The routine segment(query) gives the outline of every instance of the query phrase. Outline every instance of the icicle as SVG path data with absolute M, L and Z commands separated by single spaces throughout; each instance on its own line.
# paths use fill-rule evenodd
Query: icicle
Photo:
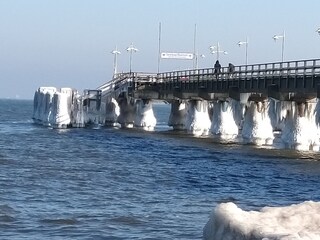
M 190 101 L 188 102 L 186 119 L 186 125 L 187 131 L 197 136 L 205 136 L 209 134 L 210 130 L 211 122 L 209 117 L 208 108 L 208 102 L 203 100 L 199 101 L 200 100 L 193 100 L 195 101 Z
M 242 135 L 243 139 L 247 142 L 252 143 L 259 145 L 272 145 L 274 137 L 273 132 L 271 121 L 269 115 L 269 104 L 266 100 L 265 102 L 251 102 L 250 105 L 245 114 L 244 122 L 242 131 Z
M 229 140 L 234 139 L 237 137 L 239 131 L 239 127 L 241 122 L 241 112 L 242 110 L 240 106 L 240 103 L 234 100 L 230 99 L 227 101 L 218 101 L 213 104 L 212 121 L 211 129 L 211 133 L 215 135 L 218 135 L 223 139 Z
M 137 101 L 136 102 L 136 115 L 135 119 L 134 124 L 136 127 L 141 127 L 145 130 L 149 131 L 153 131 L 156 124 L 156 119 L 153 112 L 151 100 L 139 100 Z

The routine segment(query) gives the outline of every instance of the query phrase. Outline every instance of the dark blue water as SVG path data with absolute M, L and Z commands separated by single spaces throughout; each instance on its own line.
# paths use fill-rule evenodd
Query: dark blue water
M 0 239 L 201 239 L 203 229 L 213 208 L 221 202 L 233 201 L 245 210 L 258 209 L 263 206 L 282 206 L 309 200 L 320 201 L 320 166 L 319 155 L 315 153 L 302 153 L 286 150 L 273 150 L 259 149 L 249 145 L 223 144 L 216 143 L 210 138 L 203 139 L 167 130 L 168 106 L 155 105 L 155 113 L 159 123 L 156 132 L 148 133 L 142 131 L 107 128 L 95 129 L 77 129 L 57 130 L 34 125 L 31 120 L 33 105 L 32 101 L 0 100 Z

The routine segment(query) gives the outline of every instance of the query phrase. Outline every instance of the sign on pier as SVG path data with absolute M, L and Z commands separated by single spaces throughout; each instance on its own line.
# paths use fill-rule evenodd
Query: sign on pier
M 189 60 L 193 60 L 194 56 L 194 54 L 192 53 L 176 53 L 164 52 L 162 53 L 161 54 L 161 58 L 164 59 L 174 59 Z

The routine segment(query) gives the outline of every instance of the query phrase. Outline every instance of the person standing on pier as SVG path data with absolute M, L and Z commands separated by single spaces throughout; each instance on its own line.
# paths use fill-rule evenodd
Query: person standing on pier
M 235 70 L 235 66 L 231 63 L 229 63 L 228 68 L 229 76 L 231 79 Z
M 219 74 L 221 71 L 221 66 L 218 60 L 217 60 L 214 65 L 214 70 L 215 68 L 214 72 L 215 74 Z

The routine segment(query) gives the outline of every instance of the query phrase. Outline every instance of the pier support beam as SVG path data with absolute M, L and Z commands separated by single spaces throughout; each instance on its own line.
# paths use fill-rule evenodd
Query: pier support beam
M 138 99 L 135 104 L 136 106 L 136 112 L 135 116 L 134 125 L 136 127 L 140 127 L 147 131 L 153 131 L 155 126 L 156 126 L 156 122 L 157 122 L 153 111 L 152 104 L 151 100 L 146 100 Z
M 208 101 L 202 100 L 190 100 L 187 105 L 186 124 L 187 131 L 195 135 L 200 136 L 204 136 L 208 135 L 210 131 L 211 123 L 208 111 Z
M 174 130 L 186 130 L 186 124 L 185 126 L 186 121 L 186 117 L 187 111 L 186 101 L 179 100 L 175 100 L 171 102 L 171 110 L 169 118 L 168 125 L 173 127 Z
M 320 106 L 314 101 L 312 102 L 297 103 L 295 102 L 281 102 L 282 114 L 283 112 L 284 122 L 282 132 L 281 139 L 284 145 L 284 147 L 299 150 L 319 150 L 319 129 L 317 123 L 315 111 Z
M 211 133 L 215 135 L 220 137 L 224 140 L 228 140 L 235 139 L 238 135 L 242 117 L 242 109 L 239 101 L 234 100 L 230 99 L 227 101 L 218 101 L 213 103 L 212 121 L 211 128 Z
M 245 113 L 244 121 L 242 131 L 242 136 L 245 142 L 251 143 L 259 145 L 272 145 L 274 137 L 273 133 L 273 129 L 270 118 L 269 113 L 269 102 L 267 101 L 259 102 L 255 102 L 251 101 Z
M 120 109 L 120 114 L 118 117 L 118 121 L 120 124 L 122 128 L 133 128 L 134 124 L 135 116 L 135 100 L 131 98 L 129 99 L 126 98 L 122 98 L 118 100 L 118 102 Z
M 105 125 L 108 126 L 115 126 L 117 125 L 118 117 L 120 114 L 120 110 L 118 102 L 113 98 L 110 98 L 105 104 Z
M 72 127 L 79 128 L 85 127 L 84 116 L 83 101 L 82 96 L 80 96 L 77 92 L 74 96 L 72 105 L 71 120 Z

